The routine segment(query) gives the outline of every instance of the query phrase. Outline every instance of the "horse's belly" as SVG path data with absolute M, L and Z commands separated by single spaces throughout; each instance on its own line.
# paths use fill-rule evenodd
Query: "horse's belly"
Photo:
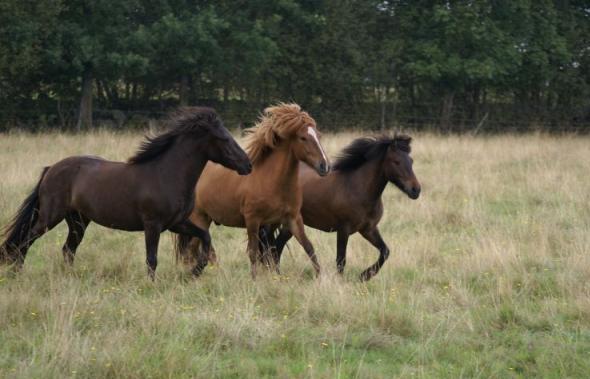
M 72 194 L 72 208 L 88 218 L 93 222 L 109 228 L 131 231 L 136 231 L 143 230 L 143 223 L 135 207 L 129 202 L 118 198 L 113 194 L 109 194 L 105 192 L 83 192 L 85 193 L 76 192 Z
M 219 212 L 208 212 L 209 217 L 211 218 L 214 223 L 226 226 L 235 227 L 241 227 L 241 228 L 245 227 L 245 222 L 243 217 L 238 211 L 234 212 L 221 211 Z
M 143 230 L 143 223 L 137 212 L 130 212 L 129 209 L 113 207 L 101 207 L 78 200 L 78 201 L 74 203 L 74 208 L 92 221 L 100 225 L 110 228 L 131 231 L 136 231 Z
M 111 217 L 107 220 L 102 220 L 99 218 L 92 218 L 91 216 L 91 220 L 98 224 L 108 228 L 121 230 L 128 231 L 140 231 L 144 230 L 143 222 L 135 222 L 128 220 L 113 220 Z

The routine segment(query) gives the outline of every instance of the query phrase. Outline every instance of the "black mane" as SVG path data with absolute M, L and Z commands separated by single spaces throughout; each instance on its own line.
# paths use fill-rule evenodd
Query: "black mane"
M 172 145 L 178 136 L 190 133 L 204 134 L 209 126 L 217 126 L 220 122 L 214 109 L 205 107 L 183 107 L 172 113 L 168 121 L 169 130 L 155 137 L 146 136 L 136 153 L 128 159 L 128 164 L 140 164 L 151 160 L 159 156 L 168 150 Z
M 387 136 L 371 137 L 367 137 L 359 138 L 355 140 L 343 149 L 333 166 L 333 169 L 339 171 L 351 171 L 358 168 L 367 162 L 379 158 L 383 157 L 388 147 L 393 144 L 398 149 L 407 153 L 411 153 L 411 137 L 404 135 L 397 135 L 392 138 Z

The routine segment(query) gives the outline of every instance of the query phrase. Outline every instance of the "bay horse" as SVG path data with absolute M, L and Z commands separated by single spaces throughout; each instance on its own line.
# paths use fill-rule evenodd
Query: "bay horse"
M 189 219 L 196 225 L 208 231 L 211 222 L 227 226 L 246 228 L 248 237 L 247 251 L 251 262 L 251 276 L 255 279 L 258 250 L 258 231 L 263 224 L 281 224 L 287 228 L 302 246 L 309 257 L 318 276 L 321 270 L 312 245 L 305 233 L 300 210 L 302 202 L 302 195 L 298 177 L 300 162 L 307 164 L 313 171 L 315 175 L 326 176 L 329 171 L 329 161 L 320 142 L 314 119 L 298 105 L 281 103 L 265 109 L 257 124 L 251 128 L 246 150 L 253 165 L 252 173 L 244 178 L 221 166 L 209 163 L 206 166 L 195 190 L 196 205 Z M 209 259 L 214 260 L 214 252 L 208 248 L 199 250 L 198 244 L 190 243 L 190 236 L 177 236 L 176 247 L 177 257 L 184 261 L 196 256 L 196 265 L 192 272 L 198 276 L 206 265 Z
M 22 267 L 28 250 L 34 241 L 65 219 L 69 228 L 67 239 L 63 247 L 63 257 L 68 264 L 73 264 L 76 249 L 81 242 L 88 224 L 92 221 L 109 228 L 130 231 L 145 231 L 146 259 L 149 276 L 153 281 L 157 264 L 157 255 L 160 233 L 166 230 L 181 234 L 200 238 L 206 246 L 211 241 L 208 232 L 199 228 L 189 221 L 188 217 L 194 205 L 194 188 L 207 161 L 217 162 L 244 175 L 251 171 L 251 165 L 247 156 L 223 125 L 214 109 L 201 107 L 191 107 L 177 110 L 170 119 L 171 128 L 162 134 L 145 140 L 136 154 L 125 163 L 108 161 L 99 157 L 87 156 L 74 156 L 66 158 L 44 169 L 37 185 L 24 202 L 5 231 L 5 240 L 0 247 L 0 261 L 6 264 L 15 263 L 17 270 Z
M 337 256 L 336 261 L 338 273 L 342 274 L 346 263 L 346 250 L 349 236 L 358 232 L 380 252 L 378 261 L 362 272 L 360 278 L 364 281 L 368 280 L 378 272 L 388 257 L 390 251 L 379 231 L 378 226 L 383 214 L 382 194 L 388 182 L 392 183 L 410 198 L 416 200 L 420 195 L 421 187 L 413 171 L 413 160 L 410 156 L 411 150 L 411 137 L 404 135 L 397 135 L 392 138 L 384 136 L 376 138 L 358 138 L 343 150 L 340 156 L 335 162 L 331 174 L 321 178 L 302 167 L 300 174 L 304 199 L 301 211 L 305 225 L 327 232 L 337 232 Z M 274 259 L 274 265 L 278 268 L 284 246 L 291 237 L 291 233 L 285 229 L 281 230 L 275 241 L 273 228 L 266 227 L 261 230 L 261 248 L 270 247 L 270 253 Z

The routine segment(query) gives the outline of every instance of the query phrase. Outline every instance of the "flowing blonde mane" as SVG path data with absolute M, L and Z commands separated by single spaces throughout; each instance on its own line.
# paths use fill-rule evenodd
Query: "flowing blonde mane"
M 246 151 L 252 163 L 255 164 L 263 159 L 270 151 L 276 147 L 281 140 L 288 138 L 304 127 L 316 127 L 315 120 L 297 104 L 293 103 L 280 103 L 274 106 L 268 107 L 264 110 L 257 123 L 254 127 L 247 129 L 249 135 L 247 141 Z

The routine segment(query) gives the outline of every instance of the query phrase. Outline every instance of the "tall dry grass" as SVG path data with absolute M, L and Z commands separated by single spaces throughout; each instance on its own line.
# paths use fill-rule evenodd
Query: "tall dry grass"
M 309 259 L 294 242 L 284 257 L 282 277 L 264 272 L 254 283 L 250 278 L 244 230 L 213 226 L 212 235 L 221 265 L 208 268 L 197 281 L 173 263 L 170 238 L 162 238 L 157 282 L 151 284 L 145 273 L 143 235 L 108 230 L 92 223 L 79 250 L 73 270 L 62 265 L 61 250 L 67 231 L 63 224 L 46 235 L 32 248 L 23 272 L 13 278 L 5 269 L 0 271 L 0 377 L 34 378 L 95 377 L 159 378 L 164 377 L 343 377 L 381 378 L 400 377 L 586 377 L 590 371 L 590 138 L 577 136 L 513 135 L 486 137 L 446 136 L 415 134 L 414 146 L 415 171 L 424 188 L 421 198 L 414 202 L 390 185 L 384 195 L 385 215 L 380 228 L 393 254 L 374 280 L 364 285 L 356 279 L 362 270 L 375 261 L 378 253 L 358 235 L 350 239 L 347 270 L 342 278 L 335 274 L 335 235 L 308 230 L 324 270 L 320 280 L 314 280 Z M 12 134 L 0 136 L 0 224 L 5 225 L 36 181 L 42 167 L 71 154 L 98 154 L 117 161 L 127 158 L 139 144 L 140 134 L 100 132 L 85 135 L 49 134 Z M 323 141 L 331 156 L 358 134 L 325 135 Z

